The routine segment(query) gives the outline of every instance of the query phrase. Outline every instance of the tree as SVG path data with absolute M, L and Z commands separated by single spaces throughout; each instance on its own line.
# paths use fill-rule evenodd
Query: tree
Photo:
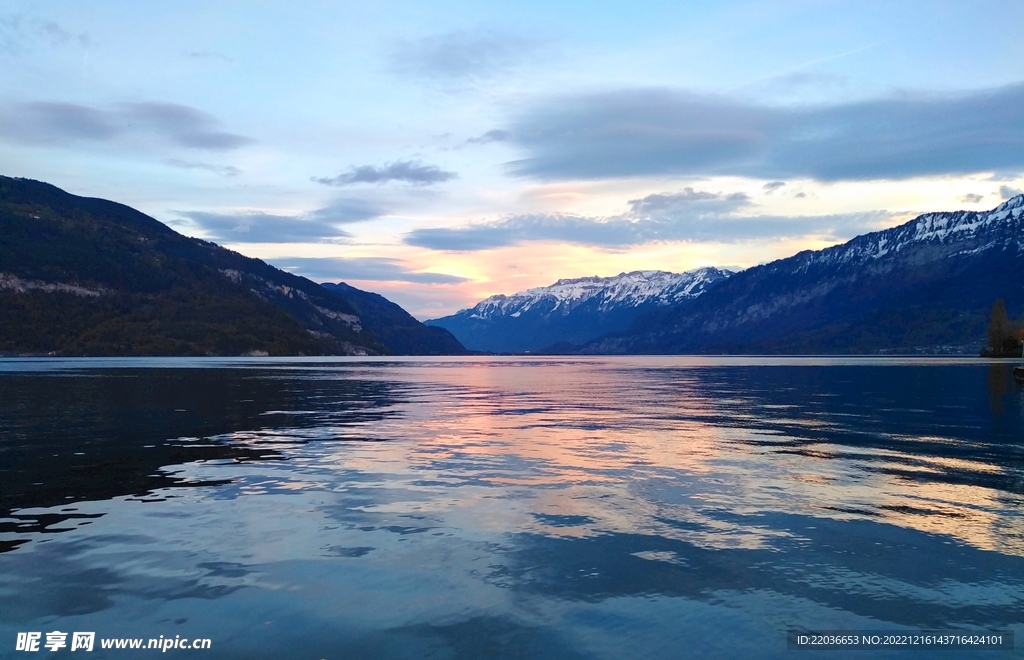
M 988 347 L 992 355 L 1000 355 L 1003 351 L 1003 347 L 1007 339 L 1010 335 L 1010 322 L 1006 310 L 1004 299 L 997 299 L 993 305 L 988 328 Z
M 998 299 L 993 306 L 988 329 L 988 345 L 982 354 L 993 357 L 1007 357 L 1021 355 L 1023 320 L 1011 321 L 1008 317 L 1004 300 Z

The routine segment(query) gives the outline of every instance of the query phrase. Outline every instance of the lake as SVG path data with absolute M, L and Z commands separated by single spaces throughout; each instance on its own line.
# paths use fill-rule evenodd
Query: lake
M 1024 657 L 1024 390 L 1011 378 L 1012 363 L 970 359 L 602 357 L 529 359 L 476 357 L 375 359 L 0 359 L 0 657 L 34 657 L 15 650 L 18 633 L 95 631 L 94 658 L 154 657 L 155 650 L 101 649 L 101 638 L 210 639 L 209 650 L 170 649 L 167 655 L 212 658 L 709 658 Z M 1014 631 L 1016 650 L 789 651 L 786 632 L 791 631 Z

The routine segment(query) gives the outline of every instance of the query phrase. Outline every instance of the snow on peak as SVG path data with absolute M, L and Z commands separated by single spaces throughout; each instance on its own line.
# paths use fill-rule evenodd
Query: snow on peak
M 1024 212 L 1024 195 L 1019 195 L 1008 200 L 990 211 L 984 212 L 972 212 L 964 211 L 931 213 L 920 216 L 910 223 L 914 228 L 913 237 L 907 237 L 915 241 L 932 241 L 947 242 L 977 237 L 980 232 L 999 227 L 1007 221 L 1021 219 Z M 898 233 L 905 225 L 888 231 Z
M 992 213 L 998 213 L 1003 211 L 1024 208 L 1024 192 L 1008 199 L 993 210 Z
M 922 215 L 900 226 L 859 236 L 843 244 L 815 252 L 801 253 L 799 270 L 806 270 L 814 264 L 850 264 L 863 263 L 901 252 L 912 246 L 927 243 L 944 245 L 953 250 L 978 251 L 1009 242 L 1022 242 L 1024 235 L 1019 229 L 1024 217 L 1024 195 L 1018 195 L 989 211 L 977 212 L 971 211 L 937 212 Z
M 601 311 L 617 306 L 635 307 L 644 304 L 668 305 L 701 295 L 710 285 L 730 276 L 732 272 L 708 267 L 680 273 L 652 270 L 623 273 L 613 277 L 594 276 L 570 279 L 560 279 L 550 286 L 533 288 L 510 295 L 499 294 L 485 299 L 471 309 L 460 312 L 475 318 L 487 319 L 499 316 L 517 317 L 533 309 L 546 313 L 556 312 L 565 313 L 585 302 L 595 301 Z

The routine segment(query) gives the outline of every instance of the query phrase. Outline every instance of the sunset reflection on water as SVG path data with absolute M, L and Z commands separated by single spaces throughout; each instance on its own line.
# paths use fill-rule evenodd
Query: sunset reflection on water
M 506 657 L 611 657 L 632 650 L 656 656 L 683 640 L 708 657 L 734 655 L 725 641 L 692 641 L 702 629 L 739 625 L 761 644 L 753 657 L 784 657 L 783 632 L 790 627 L 921 626 L 1024 628 L 1024 421 L 1021 390 L 994 376 L 990 364 L 971 360 L 627 358 L 480 358 L 464 359 L 119 363 L 71 362 L 65 368 L 2 369 L 5 475 L 0 532 L 0 631 L 60 615 L 98 626 L 124 621 L 155 630 L 166 616 L 193 622 L 230 618 L 234 644 L 250 657 L 273 657 L 285 642 L 323 658 L 339 643 L 363 649 L 365 657 L 477 657 L 466 640 L 492 636 Z M 255 620 L 291 620 L 291 632 L 239 641 Z M 54 576 L 89 575 L 103 599 L 72 591 Z M 311 626 L 334 631 L 318 643 L 296 637 Z
M 883 407 L 857 408 L 866 392 L 844 389 L 844 380 L 815 379 L 813 392 L 790 386 L 774 391 L 769 385 L 740 391 L 709 377 L 707 362 L 695 368 L 676 358 L 664 358 L 665 365 L 635 369 L 607 360 L 482 360 L 471 365 L 385 368 L 387 376 L 408 384 L 411 406 L 398 416 L 364 430 L 375 439 L 403 438 L 403 445 L 374 448 L 372 459 L 364 463 L 346 448 L 337 458 L 343 465 L 371 472 L 375 463 L 393 475 L 396 469 L 456 481 L 469 477 L 494 487 L 529 487 L 532 505 L 546 515 L 587 517 L 590 521 L 572 526 L 546 527 L 525 521 L 526 525 L 554 535 L 596 533 L 603 531 L 674 533 L 653 522 L 667 505 L 630 493 L 647 480 L 670 479 L 700 493 L 685 504 L 672 503 L 673 515 L 699 518 L 703 509 L 739 512 L 776 511 L 842 519 L 866 518 L 956 538 L 981 549 L 1024 556 L 1024 521 L 1021 494 L 993 487 L 992 477 L 1020 480 L 1020 465 L 1005 464 L 1005 458 L 1021 458 L 1020 436 L 996 437 L 988 444 L 978 420 L 956 419 L 953 428 L 970 430 L 972 438 L 902 433 L 901 416 L 932 430 L 947 430 L 964 401 L 945 399 L 944 414 L 932 416 L 928 392 L 886 391 L 883 382 L 874 383 L 873 396 L 892 396 Z M 382 369 L 341 370 L 342 377 L 379 378 Z M 764 366 L 761 370 L 814 370 L 814 365 Z M 714 525 L 707 542 L 728 536 L 721 522 Z M 616 497 L 588 497 L 587 489 L 609 489 Z M 871 365 L 845 366 L 840 360 L 835 369 L 872 369 Z M 737 528 L 730 533 L 745 538 L 752 530 Z M 885 430 L 869 426 L 883 424 L 888 416 L 894 423 Z M 1015 443 L 998 452 L 1002 439 Z

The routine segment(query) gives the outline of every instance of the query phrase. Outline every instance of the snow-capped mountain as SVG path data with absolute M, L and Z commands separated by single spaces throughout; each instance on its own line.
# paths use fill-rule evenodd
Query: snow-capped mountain
M 929 244 L 949 258 L 962 254 L 976 254 L 992 248 L 1019 245 L 1024 238 L 1019 231 L 1024 215 L 1024 195 L 1017 195 L 990 211 L 982 212 L 963 211 L 930 213 L 920 216 L 901 226 L 860 236 L 844 244 L 818 251 L 802 252 L 792 258 L 803 257 L 800 269 L 806 270 L 814 266 L 867 264 L 890 255 L 897 255 L 911 248 Z M 773 263 L 785 264 L 790 260 L 786 259 Z
M 606 333 L 623 331 L 640 316 L 655 310 L 674 307 L 697 298 L 730 276 L 731 272 L 715 268 L 702 268 L 682 273 L 659 271 L 636 271 L 611 277 L 589 277 L 559 280 L 550 286 L 534 288 L 510 295 L 493 295 L 473 307 L 426 323 L 449 329 L 468 349 L 513 352 L 537 350 L 561 343 L 581 343 Z
M 701 295 L 708 287 L 729 276 L 731 272 L 714 268 L 702 268 L 678 274 L 664 271 L 636 271 L 611 277 L 588 277 L 573 279 L 562 279 L 550 286 L 534 288 L 508 296 L 501 294 L 489 297 L 467 311 L 471 318 L 488 319 L 504 316 L 517 317 L 533 309 L 541 309 L 547 313 L 559 312 L 564 316 L 580 305 L 593 300 L 601 311 L 617 306 L 635 307 L 652 302 L 659 305 L 669 305 Z
M 727 352 L 850 353 L 959 349 L 972 352 L 982 345 L 989 311 L 996 298 L 1004 298 L 1011 314 L 1024 313 L 1024 195 L 1018 195 L 992 210 L 928 213 L 897 227 L 856 237 L 847 243 L 816 251 L 807 251 L 738 273 L 692 304 L 656 318 L 644 319 L 626 333 L 593 341 L 581 350 L 598 353 Z

